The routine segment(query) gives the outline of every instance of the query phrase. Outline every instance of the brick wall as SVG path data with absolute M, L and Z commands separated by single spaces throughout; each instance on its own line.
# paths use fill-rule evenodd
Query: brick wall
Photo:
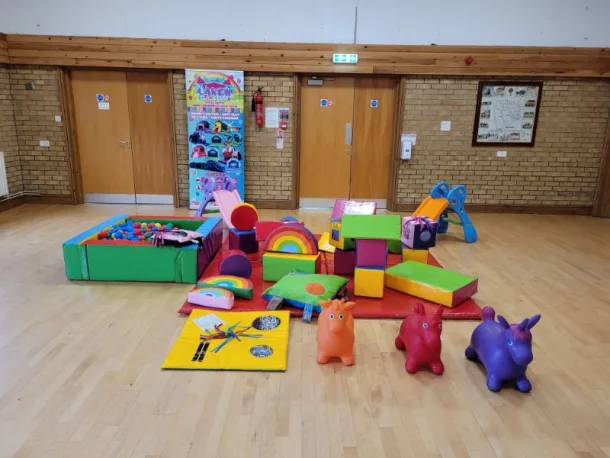
M 294 120 L 293 116 L 294 90 L 293 76 L 289 74 L 259 73 L 247 72 L 245 76 L 245 170 L 245 199 L 252 201 L 256 200 L 287 201 L 291 199 L 292 189 L 292 164 Z M 185 80 L 184 71 L 174 71 L 173 76 L 175 107 L 175 122 L 178 163 L 179 195 L 181 205 L 188 205 L 188 147 L 185 96 Z M 284 149 L 276 150 L 276 129 L 258 128 L 255 123 L 254 115 L 250 110 L 251 96 L 258 86 L 264 86 L 265 106 L 290 108 L 291 118 L 284 137 Z
M 23 183 L 16 129 L 14 119 L 13 102 L 10 90 L 10 84 L 8 68 L 0 65 L 0 151 L 4 152 L 9 194 L 17 193 L 23 190 Z
M 10 66 L 9 70 L 11 91 L 13 99 L 14 111 L 23 179 L 23 186 L 26 191 L 35 191 L 42 195 L 71 196 L 67 147 L 63 122 L 57 123 L 54 116 L 63 116 L 59 80 L 59 72 L 56 68 L 46 67 L 18 67 Z M 40 140 L 50 140 L 50 147 L 40 147 Z M 25 86 L 30 81 L 34 83 L 34 90 L 26 90 Z
M 535 147 L 471 147 L 478 84 L 479 80 L 471 78 L 439 78 L 407 77 L 402 133 L 417 133 L 417 144 L 413 147 L 412 160 L 401 162 L 397 190 L 398 204 L 417 204 L 424 198 L 435 183 L 444 179 L 451 184 L 465 184 L 469 191 L 468 202 L 480 204 L 575 206 L 591 206 L 593 201 L 610 107 L 610 80 L 549 79 L 544 81 Z M 453 123 L 451 132 L 440 132 L 440 120 L 449 120 Z M 497 150 L 508 150 L 508 157 L 496 158 Z

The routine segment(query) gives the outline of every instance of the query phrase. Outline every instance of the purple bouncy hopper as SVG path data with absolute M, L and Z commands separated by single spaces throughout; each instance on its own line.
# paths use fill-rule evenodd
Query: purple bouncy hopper
M 531 318 L 526 318 L 519 324 L 509 324 L 504 317 L 498 315 L 498 321 L 494 321 L 495 311 L 491 306 L 485 306 L 482 311 L 483 322 L 476 327 L 472 334 L 470 344 L 465 352 L 466 358 L 472 361 L 480 360 L 487 371 L 487 386 L 492 391 L 500 391 L 504 382 L 514 382 L 518 390 L 523 393 L 531 392 L 532 386 L 526 375 L 527 366 L 533 361 L 532 344 L 532 335 L 530 331 L 540 319 L 542 315 L 535 315 Z

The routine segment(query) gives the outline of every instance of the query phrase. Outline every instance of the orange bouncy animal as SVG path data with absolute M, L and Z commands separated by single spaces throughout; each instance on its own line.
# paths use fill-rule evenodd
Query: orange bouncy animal
M 344 365 L 354 365 L 354 356 L 353 349 L 355 340 L 354 327 L 354 321 L 350 311 L 356 303 L 352 302 L 346 302 L 336 299 L 319 302 L 323 309 L 318 318 L 318 324 L 317 339 L 318 343 L 317 362 L 321 364 L 327 363 L 331 358 L 335 357 L 340 358 Z

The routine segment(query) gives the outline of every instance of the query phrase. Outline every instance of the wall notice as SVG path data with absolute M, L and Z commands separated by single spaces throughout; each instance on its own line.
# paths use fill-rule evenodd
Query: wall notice
M 478 100 L 473 133 L 473 145 L 507 144 L 534 145 L 536 127 L 542 87 L 542 83 L 523 83 L 515 82 L 511 83 L 495 82 L 493 83 L 480 83 L 479 87 Z

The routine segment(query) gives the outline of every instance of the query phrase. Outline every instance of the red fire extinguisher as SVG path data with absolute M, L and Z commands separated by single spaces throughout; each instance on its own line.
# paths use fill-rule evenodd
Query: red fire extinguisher
M 252 99 L 252 109 L 256 114 L 256 122 L 257 126 L 261 127 L 264 123 L 263 106 L 263 102 L 264 100 L 262 92 L 263 87 L 259 87 L 254 93 Z

